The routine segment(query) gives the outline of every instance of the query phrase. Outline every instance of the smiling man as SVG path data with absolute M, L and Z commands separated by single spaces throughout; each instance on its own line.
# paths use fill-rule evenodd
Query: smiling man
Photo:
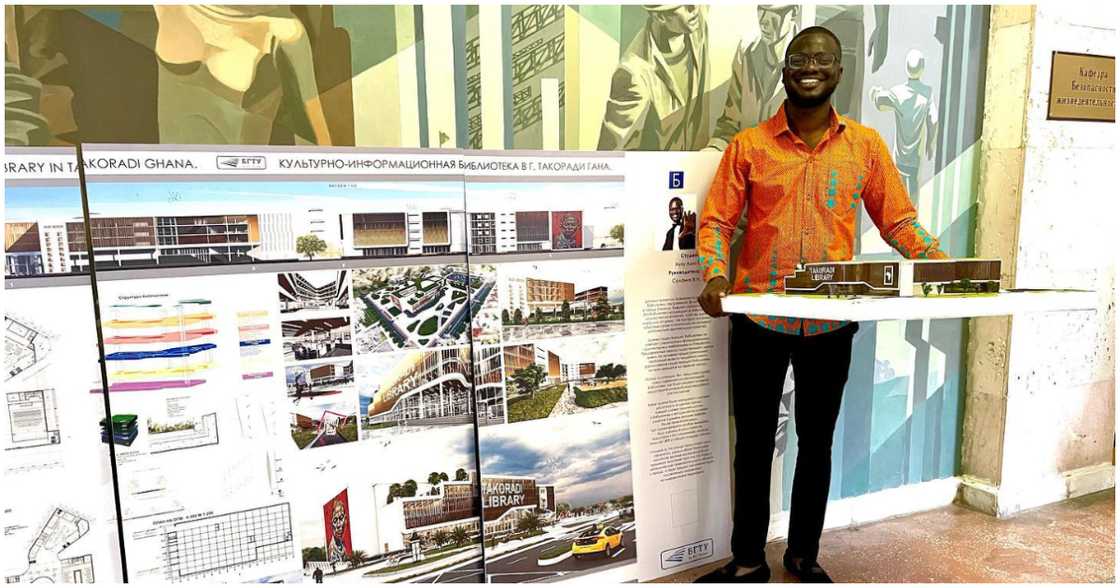
M 885 241 L 908 258 L 944 258 L 937 241 L 916 222 L 916 213 L 884 141 L 874 130 L 836 114 L 829 101 L 843 74 L 840 41 L 828 29 L 810 26 L 797 34 L 786 50 L 782 78 L 787 98 L 776 114 L 758 126 L 737 133 L 724 152 L 700 217 L 698 254 L 707 283 L 698 302 L 711 317 L 723 316 L 721 299 L 731 292 L 782 292 L 784 277 L 802 263 L 853 259 L 855 226 L 861 200 Z M 731 362 L 736 426 L 735 503 L 731 563 L 700 579 L 704 582 L 766 582 L 770 576 L 764 553 L 768 527 L 770 478 L 780 400 L 788 367 L 792 363 L 796 388 L 793 411 L 798 443 L 784 566 L 804 582 L 831 582 L 817 560 L 830 482 L 832 437 L 849 368 L 852 342 L 859 324 L 773 316 L 732 316 Z M 744 211 L 747 217 L 742 249 L 732 272 L 728 245 L 737 223 Z

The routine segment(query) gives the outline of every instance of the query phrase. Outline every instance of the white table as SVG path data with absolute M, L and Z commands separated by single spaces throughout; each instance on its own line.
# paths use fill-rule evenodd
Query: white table
M 724 312 L 833 320 L 859 321 L 960 318 L 1009 315 L 1032 312 L 1091 310 L 1097 307 L 1098 295 L 1095 291 L 1067 290 L 1029 290 L 1025 291 L 1004 291 L 994 294 L 952 295 L 901 297 L 835 297 L 775 294 L 731 294 L 722 301 Z

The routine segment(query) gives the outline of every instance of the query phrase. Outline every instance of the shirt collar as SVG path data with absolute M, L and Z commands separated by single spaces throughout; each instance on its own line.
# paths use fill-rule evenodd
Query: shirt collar
M 784 133 L 794 134 L 789 126 L 785 110 L 786 103 L 783 101 L 777 112 L 769 119 L 765 123 L 773 136 L 779 136 Z M 830 106 L 829 112 L 830 122 L 830 135 L 834 135 L 839 132 L 847 126 L 846 119 L 838 115 L 834 107 Z

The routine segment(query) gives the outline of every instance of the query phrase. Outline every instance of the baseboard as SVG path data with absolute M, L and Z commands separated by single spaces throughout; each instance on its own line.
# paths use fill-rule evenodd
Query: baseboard
M 970 508 L 1001 518 L 1009 517 L 1023 511 L 1104 490 L 1115 486 L 1115 466 L 1109 462 L 1050 475 L 1015 487 L 995 486 L 987 482 L 966 476 L 962 478 L 958 502 Z
M 830 501 L 827 506 L 824 529 L 848 528 L 868 523 L 935 509 L 952 504 L 957 495 L 961 480 L 955 477 L 907 485 L 853 497 Z M 789 512 L 785 511 L 771 516 L 768 541 L 784 539 L 788 536 Z

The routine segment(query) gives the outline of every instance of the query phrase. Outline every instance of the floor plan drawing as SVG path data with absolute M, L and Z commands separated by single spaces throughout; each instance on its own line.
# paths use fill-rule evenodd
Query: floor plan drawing
M 4 578 L 6 583 L 42 582 L 65 583 L 94 583 L 93 559 L 91 555 L 64 556 L 65 551 L 90 531 L 90 522 L 78 514 L 59 508 L 55 508 L 29 548 L 27 553 L 28 569 L 21 574 Z
M 21 449 L 59 444 L 61 440 L 58 422 L 58 407 L 53 389 L 5 393 L 5 397 L 9 421 L 10 445 L 4 449 Z
M 17 376 L 27 376 L 45 366 L 44 361 L 51 349 L 51 337 L 25 319 L 11 315 L 5 314 L 4 318 L 5 328 L 5 381 L 11 380 Z
M 162 537 L 167 579 L 172 582 L 182 582 L 217 576 L 292 557 L 295 550 L 289 503 L 271 505 L 178 522 L 165 528 Z

